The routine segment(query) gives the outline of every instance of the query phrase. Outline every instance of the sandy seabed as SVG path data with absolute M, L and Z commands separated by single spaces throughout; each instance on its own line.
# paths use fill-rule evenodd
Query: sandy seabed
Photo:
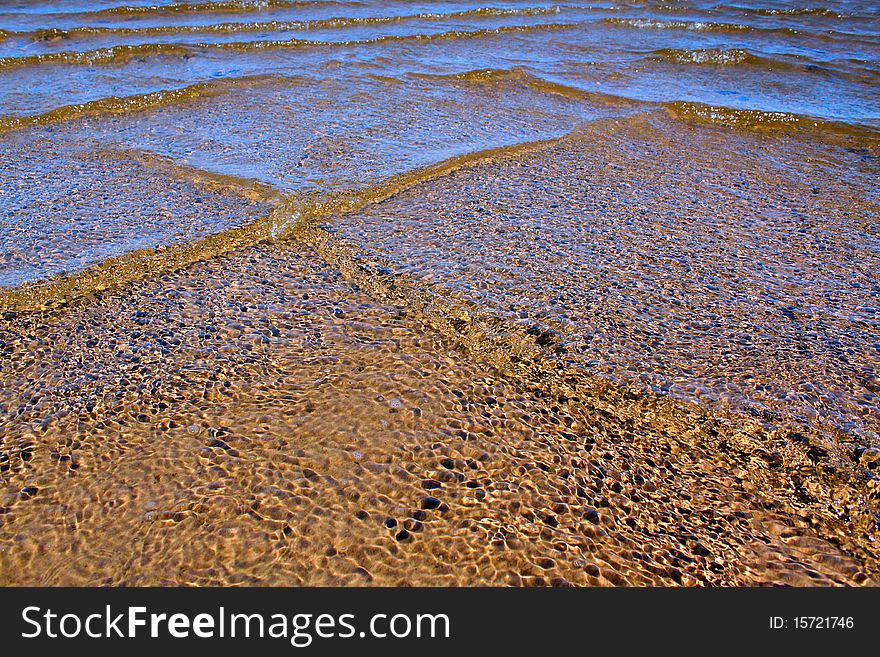
M 849 307 L 849 296 L 818 301 L 810 296 L 824 280 L 869 278 L 876 255 L 852 227 L 870 216 L 870 201 L 834 181 L 798 178 L 796 157 L 784 171 L 736 158 L 736 152 L 758 153 L 769 137 L 702 128 L 681 129 L 673 139 L 664 118 L 640 118 L 603 126 L 534 152 L 469 166 L 357 212 L 299 227 L 294 234 L 87 295 L 63 307 L 39 312 L 7 312 L 0 326 L 0 583 L 7 585 L 816 585 L 877 583 L 877 485 L 871 427 L 877 411 L 870 340 L 841 361 L 829 346 L 851 327 L 821 318 L 825 308 Z M 793 244 L 802 271 L 790 270 L 791 218 L 810 224 L 810 207 L 820 214 L 826 238 Z M 798 370 L 827 396 L 790 396 Z M 864 153 L 816 145 L 817 158 L 859 158 Z M 748 265 L 750 254 L 778 254 L 764 274 Z M 800 326 L 782 322 L 773 312 L 814 312 Z M 777 148 L 807 156 L 795 137 L 773 137 Z M 806 188 L 824 203 L 793 207 Z M 853 253 L 862 253 L 861 270 L 844 267 Z M 715 159 L 714 169 L 701 169 L 699 157 Z M 812 328 L 811 353 L 799 348 Z M 778 305 L 759 296 L 771 288 Z M 840 412 L 852 423 L 840 430 Z

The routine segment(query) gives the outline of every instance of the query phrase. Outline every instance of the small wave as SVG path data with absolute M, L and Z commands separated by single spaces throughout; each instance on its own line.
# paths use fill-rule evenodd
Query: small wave
M 505 26 L 491 29 L 469 30 L 455 30 L 430 34 L 388 35 L 371 39 L 338 41 L 323 41 L 299 39 L 190 44 L 162 43 L 150 43 L 134 45 L 120 45 L 86 51 L 65 51 L 24 56 L 0 58 L 0 68 L 4 68 L 48 64 L 92 65 L 121 63 L 136 57 L 167 55 L 186 56 L 209 50 L 254 51 L 276 49 L 288 49 L 314 47 L 344 47 L 401 42 L 427 42 L 460 39 L 473 39 L 507 34 L 565 30 L 577 27 L 579 22 Z
M 220 0 L 215 2 L 188 2 L 163 5 L 149 5 L 145 6 L 131 5 L 125 5 L 87 12 L 90 15 L 131 15 L 189 13 L 234 13 L 257 12 L 272 9 L 282 9 L 303 7 L 328 6 L 365 6 L 366 2 L 355 0 L 256 0 L 252 1 L 240 0 Z
M 85 26 L 63 30 L 55 28 L 26 32 L 13 33 L 16 37 L 47 41 L 87 36 L 117 36 L 181 34 L 229 34 L 253 32 L 282 31 L 332 30 L 371 25 L 393 24 L 410 21 L 432 21 L 455 20 L 466 18 L 496 18 L 519 16 L 527 17 L 558 14 L 572 7 L 557 5 L 550 7 L 499 8 L 487 7 L 446 13 L 440 12 L 428 12 L 391 16 L 341 17 L 296 21 L 235 22 L 199 25 L 169 25 L 142 27 L 119 27 Z
M 80 272 L 55 276 L 49 279 L 0 290 L 0 312 L 36 312 L 64 306 L 73 301 L 103 290 L 183 267 L 267 240 L 282 239 L 307 229 L 326 217 L 353 212 L 387 199 L 414 186 L 449 174 L 457 170 L 547 146 L 567 136 L 557 138 L 531 141 L 470 152 L 442 160 L 437 163 L 399 174 L 367 189 L 347 189 L 303 196 L 295 194 L 280 199 L 272 212 L 241 226 L 210 235 L 194 242 L 138 250 L 110 259 Z M 261 182 L 229 177 L 178 164 L 161 157 L 143 153 L 128 154 L 157 165 L 179 170 L 189 179 L 201 178 L 243 191 L 253 188 L 253 192 L 267 200 L 278 198 L 278 192 Z
M 650 59 L 661 60 L 676 63 L 706 64 L 720 66 L 744 64 L 766 64 L 773 61 L 762 57 L 754 55 L 745 49 L 737 48 L 730 49 L 718 48 L 688 49 L 667 48 L 652 52 Z
M 190 47 L 173 44 L 142 44 L 138 45 L 122 45 L 86 51 L 67 51 L 17 57 L 0 57 L 0 68 L 6 68 L 44 64 L 93 65 L 124 62 L 134 57 L 152 55 L 178 55 L 182 56 L 193 52 Z
M 653 105 L 643 101 L 598 91 L 592 91 L 548 79 L 527 70 L 523 67 L 516 66 L 508 69 L 477 69 L 451 74 L 438 74 L 416 73 L 410 74 L 413 78 L 434 81 L 463 82 L 469 84 L 510 84 L 521 85 L 545 94 L 560 96 L 575 100 L 588 102 L 593 106 L 600 106 L 617 109 L 645 108 Z
M 866 84 L 875 84 L 880 74 L 873 66 L 873 62 L 856 58 L 841 59 L 824 62 L 818 62 L 802 55 L 788 55 L 785 59 L 757 54 L 742 48 L 718 48 L 686 49 L 669 48 L 652 51 L 647 55 L 646 60 L 665 62 L 676 64 L 689 64 L 701 66 L 749 66 L 770 71 L 790 71 L 814 74 L 836 75 Z
M 741 5 L 731 4 L 722 4 L 714 8 L 719 11 L 733 11 L 748 14 L 763 16 L 816 16 L 827 17 L 837 19 L 844 19 L 853 17 L 853 14 L 839 12 L 830 8 L 816 7 L 769 8 L 750 7 Z
M 855 137 L 873 147 L 880 146 L 880 128 L 869 125 L 826 120 L 787 112 L 771 112 L 754 109 L 740 109 L 689 101 L 658 102 L 600 91 L 589 90 L 545 78 L 522 67 L 513 67 L 509 69 L 475 69 L 452 74 L 435 74 L 415 73 L 411 76 L 420 79 L 485 84 L 507 83 L 520 84 L 543 93 L 557 95 L 614 109 L 642 111 L 663 108 L 678 119 L 699 123 L 751 129 L 808 129 L 815 131 Z
M 558 85 L 528 71 L 523 67 L 515 66 L 510 68 L 502 69 L 491 68 L 473 69 L 455 73 L 442 73 L 438 74 L 428 73 L 412 73 L 412 77 L 419 79 L 456 81 L 482 83 L 512 82 L 547 88 L 558 88 L 567 95 L 579 95 L 585 92 L 563 85 Z
M 750 26 L 734 23 L 724 23 L 700 21 L 666 20 L 662 20 L 643 18 L 627 18 L 609 17 L 602 20 L 607 24 L 642 29 L 707 31 L 716 32 L 747 32 L 756 29 Z
M 643 18 L 629 18 L 607 17 L 601 21 L 608 25 L 638 29 L 669 30 L 682 30 L 702 32 L 730 33 L 734 34 L 755 33 L 771 35 L 794 36 L 798 37 L 806 35 L 814 39 L 835 42 L 841 40 L 862 42 L 872 44 L 876 43 L 875 37 L 852 31 L 800 27 L 747 25 L 739 23 L 684 20 L 662 20 Z
M 712 48 L 690 49 L 667 48 L 650 52 L 648 59 L 654 61 L 663 61 L 678 64 L 689 64 L 709 66 L 753 66 L 771 70 L 804 70 L 808 66 L 810 71 L 825 70 L 816 63 L 797 64 L 770 57 L 755 54 L 746 49 L 740 48 Z
M 0 116 L 0 132 L 40 125 L 57 123 L 91 115 L 135 113 L 154 108 L 168 106 L 208 96 L 214 96 L 234 88 L 276 84 L 289 84 L 299 78 L 274 74 L 259 75 L 227 78 L 198 83 L 177 89 L 164 89 L 128 96 L 112 96 L 78 104 L 62 106 L 39 114 L 20 116 Z M 412 73 L 401 76 L 386 76 L 367 74 L 369 78 L 388 84 L 401 84 L 407 77 L 434 82 L 461 82 L 469 84 L 505 84 L 522 85 L 538 92 L 620 109 L 647 106 L 652 104 L 602 92 L 591 91 L 549 80 L 519 67 L 514 67 L 507 69 L 477 69 L 451 74 Z M 304 77 L 305 83 L 309 83 L 312 78 Z
M 876 145 L 880 138 L 880 130 L 871 126 L 833 121 L 782 111 L 768 111 L 753 109 L 741 109 L 689 101 L 674 101 L 661 104 L 667 111 L 677 118 L 698 123 L 756 130 L 803 129 L 818 130 L 841 135 L 858 137 L 867 140 Z
M 790 126 L 801 124 L 805 119 L 793 113 L 777 111 L 772 112 L 748 109 L 738 109 L 695 102 L 683 101 L 675 101 L 663 105 L 673 114 L 680 118 L 705 123 L 747 128 Z
M 146 93 L 128 96 L 112 96 L 78 104 L 62 106 L 40 114 L 23 116 L 0 116 L 0 132 L 37 125 L 41 125 L 65 121 L 83 116 L 110 113 L 133 113 L 153 108 L 169 105 L 216 94 L 229 87 L 260 84 L 268 84 L 283 78 L 273 75 L 263 75 L 204 82 L 176 89 L 164 89 Z

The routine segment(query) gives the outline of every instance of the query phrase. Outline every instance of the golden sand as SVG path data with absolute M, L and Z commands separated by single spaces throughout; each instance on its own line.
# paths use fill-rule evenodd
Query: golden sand
M 572 349 L 586 320 L 601 329 L 606 314 L 582 315 L 595 288 L 581 282 L 598 263 L 566 261 L 564 251 L 541 252 L 542 244 L 561 246 L 569 209 L 587 207 L 579 196 L 566 199 L 567 174 L 583 188 L 602 176 L 573 166 L 599 135 L 615 135 L 617 152 L 650 127 L 639 118 L 636 133 L 602 130 L 553 147 L 438 173 L 373 205 L 339 205 L 352 213 L 304 220 L 290 235 L 96 292 L 49 311 L 6 312 L 2 321 L 0 583 L 64 585 L 813 585 L 878 583 L 876 508 L 878 489 L 870 445 L 855 453 L 821 426 L 758 417 L 593 371 Z M 545 276 L 543 286 L 481 287 L 462 264 L 473 263 L 471 247 L 492 247 L 499 274 L 508 252 L 478 232 L 492 231 L 501 244 L 533 251 L 523 267 L 553 267 L 564 261 L 575 299 L 536 306 L 533 294 L 552 292 L 559 280 Z M 719 376 L 735 379 L 748 369 L 747 351 L 731 351 L 724 371 L 704 342 L 689 344 Z M 527 226 L 546 200 L 546 215 L 534 241 L 504 225 Z M 739 322 L 735 294 L 722 285 L 715 304 Z M 418 231 L 418 219 L 445 215 L 443 236 Z M 611 272 L 621 281 L 641 273 L 630 265 Z M 671 370 L 682 365 L 674 343 L 665 362 Z M 378 239 L 377 216 L 396 228 Z M 621 163 L 614 176 L 625 187 L 629 178 Z M 521 304 L 541 316 L 515 316 Z M 847 374 L 830 364 L 827 379 Z M 597 349 L 611 369 L 621 364 Z M 546 175 L 557 184 L 540 193 Z M 624 332 L 619 345 L 642 333 Z M 474 209 L 492 204 L 491 216 Z M 456 221 L 473 223 L 458 233 Z M 636 160 L 632 172 L 647 173 Z

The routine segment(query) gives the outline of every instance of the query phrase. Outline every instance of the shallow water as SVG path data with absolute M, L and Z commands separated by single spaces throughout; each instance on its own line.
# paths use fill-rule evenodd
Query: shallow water
M 400 276 L 475 317 L 542 344 L 570 367 L 720 409 L 734 409 L 775 426 L 794 420 L 866 444 L 880 443 L 880 335 L 876 306 L 880 266 L 875 165 L 864 165 L 862 153 L 791 135 L 772 139 L 715 129 L 681 131 L 667 116 L 595 121 L 569 138 L 539 152 L 470 171 L 460 171 L 326 224 L 336 237 L 351 240 Z M 776 160 L 752 155 L 771 148 Z M 824 176 L 810 175 L 820 163 Z
M 0 2 L 0 554 L 0 581 L 9 584 L 303 584 L 875 584 L 880 492 L 880 246 L 877 230 L 880 165 L 880 11 L 869 1 L 552 3 L 528 2 L 81 2 Z
M 454 155 L 564 134 L 583 121 L 660 106 L 684 120 L 771 128 L 820 126 L 876 143 L 880 112 L 876 86 L 880 76 L 880 17 L 873 3 L 853 1 L 819 4 L 686 2 L 660 3 L 286 2 L 152 3 L 5 3 L 0 9 L 0 139 L 3 149 L 3 268 L 0 284 L 7 287 L 77 270 L 137 249 L 184 241 L 246 223 L 249 213 L 218 219 L 144 202 L 139 185 L 105 184 L 129 166 L 114 153 L 175 165 L 267 185 L 287 195 L 323 194 L 362 188 Z M 137 239 L 100 227 L 107 222 L 91 199 L 110 185 L 129 216 L 141 214 Z M 34 184 L 64 168 L 92 170 L 70 199 L 71 186 Z M 103 242 L 99 249 L 81 247 L 78 234 L 91 232 Z M 64 225 L 72 216 L 80 224 L 73 237 Z
M 302 243 L 255 246 L 56 314 L 16 318 L 4 328 L 4 490 L 0 530 L 0 580 L 5 584 L 334 584 L 436 585 L 861 584 L 876 582 L 877 566 L 870 550 L 871 521 L 843 481 L 821 476 L 810 461 L 786 450 L 786 468 L 767 465 L 758 454 L 729 457 L 713 443 L 720 434 L 747 454 L 757 438 L 728 431 L 705 416 L 612 389 L 596 392 L 577 382 L 560 382 L 557 390 L 487 365 L 430 330 L 410 312 L 361 291 Z M 790 489 L 788 467 L 798 467 L 798 496 Z M 823 499 L 811 504 L 807 490 Z

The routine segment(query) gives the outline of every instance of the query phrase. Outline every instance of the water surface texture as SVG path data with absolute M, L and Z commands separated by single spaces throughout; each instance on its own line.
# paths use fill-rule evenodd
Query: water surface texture
M 0 284 L 9 287 L 76 270 L 128 252 L 210 234 L 241 223 L 243 214 L 190 213 L 139 193 L 142 184 L 111 184 L 112 177 L 149 177 L 143 166 L 184 167 L 258 183 L 289 195 L 359 188 L 460 153 L 562 135 L 580 122 L 627 109 L 660 106 L 684 120 L 757 127 L 814 126 L 871 137 L 880 126 L 880 15 L 871 2 L 730 4 L 706 2 L 645 3 L 293 2 L 146 3 L 4 2 L 0 8 L 0 135 L 3 146 L 3 267 Z M 99 229 L 100 246 L 91 244 L 96 224 L 107 220 L 94 197 L 109 189 L 137 225 L 136 239 L 122 217 L 112 221 L 118 232 Z M 62 173 L 84 170 L 92 185 Z
M 543 2 L 200 0 L 0 1 L 0 584 L 862 584 L 879 582 L 880 494 L 880 8 L 870 0 Z

